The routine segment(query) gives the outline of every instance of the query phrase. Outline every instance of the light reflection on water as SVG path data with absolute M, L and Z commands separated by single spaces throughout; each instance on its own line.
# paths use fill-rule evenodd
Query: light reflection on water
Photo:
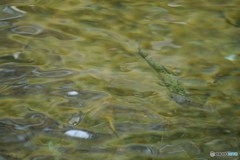
M 239 9 L 240 4 L 238 0 L 168 1 L 135 2 L 119 1 L 41 1 L 22 1 L 13 0 L 0 2 L 0 105 L 0 159 L 75 159 L 79 157 L 86 159 L 208 159 L 210 152 L 239 151 L 239 125 L 240 121 L 239 98 L 240 94 L 239 79 L 239 54 L 240 44 L 239 28 L 240 24 Z M 191 100 L 189 108 L 184 108 L 171 99 L 170 93 L 157 77 L 157 75 L 137 53 L 138 43 L 141 39 L 141 49 L 175 75 L 186 90 Z M 233 159 L 237 157 L 221 157 L 225 159 Z

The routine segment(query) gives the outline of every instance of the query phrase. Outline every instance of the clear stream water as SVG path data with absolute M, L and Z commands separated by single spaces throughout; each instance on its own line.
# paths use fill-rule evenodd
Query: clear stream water
M 105 1 L 83 0 L 0 0 L 0 7 L 0 160 L 95 160 L 119 160 L 198 159 L 214 159 L 235 160 L 240 156 L 226 157 L 210 157 L 210 152 L 240 152 L 240 58 L 240 0 L 234 0 L 158 0 L 139 1 L 117 0 Z M 187 92 L 191 100 L 189 107 L 183 107 L 172 100 L 166 86 L 162 85 L 155 72 L 137 52 L 139 39 L 141 43 L 141 49 L 153 59 L 173 73 Z

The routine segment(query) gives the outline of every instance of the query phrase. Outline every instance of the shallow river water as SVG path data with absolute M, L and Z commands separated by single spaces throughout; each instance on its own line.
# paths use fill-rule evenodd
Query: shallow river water
M 240 0 L 150 0 L 144 1 L 114 0 L 108 1 L 86 0 L 0 0 L 0 160 L 119 160 L 200 159 L 198 160 L 216 159 L 233 160 L 238 159 L 240 155 L 210 157 L 210 152 L 233 152 L 240 154 L 240 23 Z M 190 101 L 187 106 L 183 106 L 172 96 L 171 81 L 163 83 L 160 77 L 138 53 L 138 47 L 167 71 L 184 89 Z

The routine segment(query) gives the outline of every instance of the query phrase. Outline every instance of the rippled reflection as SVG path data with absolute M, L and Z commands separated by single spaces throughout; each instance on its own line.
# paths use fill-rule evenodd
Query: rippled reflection
M 239 54 L 239 29 L 240 23 L 239 0 L 208 0 L 194 1 L 190 0 L 152 1 L 115 1 L 31 0 L 0 0 L 0 160 L 11 160 L 15 159 L 24 160 L 44 160 L 51 159 L 58 160 L 93 159 L 105 160 L 112 159 L 149 159 L 153 160 L 162 159 L 170 160 L 175 159 L 208 159 L 210 151 L 222 152 L 229 151 L 234 152 L 239 150 L 240 117 Z M 177 78 L 182 84 L 190 98 L 189 108 L 180 107 L 189 101 L 168 92 L 155 74 L 137 53 L 139 39 L 143 51 L 151 56 L 158 64 L 163 66 Z M 239 157 L 221 157 L 225 159 L 235 159 Z
M 26 77 L 33 71 L 35 67 L 27 66 L 0 66 L 1 73 L 0 71 L 1 80 L 0 81 L 3 82 L 8 82 L 12 80 L 20 79 L 21 78 Z
M 41 29 L 35 26 L 19 26 L 21 27 L 17 27 L 10 30 L 13 32 L 19 34 L 28 34 L 32 35 L 41 33 Z
M 67 70 L 45 71 L 40 71 L 34 67 L 28 66 L 1 66 L 0 69 L 1 71 L 0 76 L 2 77 L 1 80 L 2 81 L 7 81 L 12 80 L 19 79 L 23 77 L 29 77 L 29 76 L 33 77 L 46 78 L 63 77 L 71 75 L 75 72 Z
M 74 93 L 77 92 L 75 93 L 79 93 L 77 94 L 68 94 L 72 92 L 73 91 L 57 90 L 51 93 L 59 95 L 61 95 L 67 98 L 71 99 L 86 100 L 94 100 L 99 99 L 103 97 L 107 97 L 108 95 L 106 93 L 97 91 L 83 91 L 85 90 L 74 91 Z
M 67 76 L 72 75 L 74 72 L 68 70 L 64 70 L 48 71 L 42 71 L 34 70 L 33 73 L 32 77 L 33 76 L 35 76 L 41 78 L 52 78 L 56 77 L 55 78 Z
M 13 19 L 21 17 L 25 16 L 24 15 L 20 13 L 15 11 L 15 10 L 12 9 L 7 6 L 5 6 L 2 10 L 1 8 L 0 20 L 6 20 Z

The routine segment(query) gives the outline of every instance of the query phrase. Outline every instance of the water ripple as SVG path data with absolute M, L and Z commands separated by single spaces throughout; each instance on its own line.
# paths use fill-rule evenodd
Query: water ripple
M 12 28 L 11 31 L 18 34 L 28 34 L 33 35 L 38 34 L 42 32 L 42 29 L 38 27 L 34 26 L 18 26 L 20 27 Z
M 18 125 L 19 128 L 25 128 L 34 129 L 35 131 L 37 130 L 41 130 L 46 128 L 49 127 L 58 125 L 59 124 L 52 119 L 41 113 L 28 113 L 30 114 L 25 115 L 24 119 L 17 119 L 12 121 L 17 125 Z
M 34 69 L 35 69 L 35 67 L 27 66 L 1 66 L 0 69 L 0 78 L 1 76 L 0 82 L 2 82 L 12 80 L 19 79 L 25 77 Z
M 74 72 L 69 70 L 60 70 L 46 71 L 42 71 L 34 70 L 33 73 L 34 73 L 33 77 L 46 78 L 55 78 L 68 76 L 74 74 Z
M 70 100 L 66 102 L 61 102 L 57 104 L 57 106 L 64 107 L 79 108 L 84 106 L 85 105 L 81 102 Z
M 109 96 L 104 92 L 96 91 L 92 91 L 78 90 L 74 92 L 76 92 L 79 94 L 73 95 L 69 94 L 70 91 L 60 90 L 56 90 L 51 93 L 53 94 L 61 95 L 68 98 L 69 100 L 69 98 L 79 100 L 79 99 L 82 100 L 94 100 L 104 97 Z M 73 92 L 72 90 L 71 92 Z
M 16 130 L 14 125 L 12 124 L 7 124 L 3 122 L 5 121 L 1 121 L 0 124 L 0 134 L 1 136 L 0 141 L 0 145 L 6 145 L 18 143 L 26 141 L 31 134 L 32 136 L 32 133 L 28 131 L 22 130 Z
M 134 152 L 140 154 L 153 154 L 154 153 L 152 148 L 150 147 L 145 146 L 141 145 L 131 145 L 133 146 L 128 146 L 127 149 L 127 151 Z
M 0 20 L 6 20 L 13 19 L 21 17 L 25 16 L 24 15 L 19 13 L 20 12 L 17 12 L 13 10 L 7 6 L 5 6 L 2 10 L 0 16 Z

